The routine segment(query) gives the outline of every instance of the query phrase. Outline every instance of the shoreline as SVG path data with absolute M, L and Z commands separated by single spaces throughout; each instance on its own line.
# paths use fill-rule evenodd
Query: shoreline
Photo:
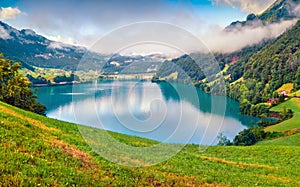
M 49 84 L 33 84 L 29 86 L 33 88 L 46 87 L 54 87 L 59 86 L 74 85 L 81 84 L 92 83 L 92 81 L 86 81 L 88 82 L 84 82 L 68 83 L 57 83 L 51 84 L 53 83 Z

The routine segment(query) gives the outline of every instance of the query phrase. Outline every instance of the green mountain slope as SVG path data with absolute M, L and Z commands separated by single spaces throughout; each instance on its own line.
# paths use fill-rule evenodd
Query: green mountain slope
M 231 70 L 231 72 L 244 72 L 242 76 L 245 78 L 245 82 L 240 82 L 231 86 L 229 90 L 229 95 L 234 98 L 241 101 L 245 99 L 252 103 L 259 103 L 265 101 L 269 98 L 273 97 L 273 92 L 280 88 L 283 84 L 288 83 L 294 83 L 296 90 L 300 88 L 300 41 L 300 20 L 296 25 L 278 38 L 273 42 L 265 47 L 261 50 L 253 55 L 244 66 L 236 66 L 236 68 Z M 244 94 L 245 90 L 252 92 L 249 94 Z M 244 89 L 242 90 L 239 88 L 244 84 Z
M 191 80 L 195 81 L 200 80 L 205 78 L 205 76 L 199 65 L 195 62 L 194 58 L 188 55 L 185 55 L 171 61 L 165 61 L 160 68 L 156 73 L 156 76 L 160 78 L 166 79 L 170 81 L 174 80 L 184 82 L 190 82 Z M 171 76 L 172 74 L 176 74 L 176 76 Z
M 198 146 L 188 145 L 175 156 L 164 162 L 154 166 L 141 168 L 134 168 L 117 165 L 105 160 L 92 151 L 82 137 L 76 125 L 51 119 L 18 109 L 0 102 L 0 186 L 125 186 L 299 186 L 300 176 L 300 146 L 274 146 L 270 144 L 266 145 L 250 147 L 208 147 L 204 152 L 200 152 Z M 112 136 L 123 143 L 134 146 L 148 146 L 158 143 L 153 141 L 119 134 L 111 133 Z M 98 129 L 99 133 L 104 132 Z
M 297 44 L 299 33 L 295 31 L 284 35 L 288 38 L 285 42 L 273 42 L 278 40 L 277 39 L 262 41 L 258 44 L 251 46 L 247 46 L 240 50 L 230 53 L 223 54 L 219 53 L 214 54 L 216 59 L 219 64 L 219 70 L 222 70 L 225 66 L 225 64 L 231 64 L 226 75 L 230 75 L 230 80 L 233 82 L 237 80 L 243 76 L 245 72 L 245 65 L 251 63 L 249 61 L 256 53 L 260 53 L 261 50 L 267 46 L 273 46 L 273 48 L 285 47 L 281 45 L 288 45 L 295 50 Z M 177 80 L 182 81 L 189 77 L 191 80 L 198 81 L 205 78 L 209 78 L 208 82 L 212 82 L 216 79 L 220 78 L 220 76 L 214 76 L 219 72 L 209 71 L 214 73 L 214 75 L 210 75 L 207 73 L 203 73 L 203 68 L 209 66 L 213 60 L 211 56 L 206 54 L 190 54 L 189 56 L 185 55 L 179 58 L 163 64 L 157 73 L 157 77 L 162 78 L 169 77 L 175 73 L 178 72 Z M 296 19 L 295 7 L 299 6 L 300 0 L 277 0 L 276 2 L 260 15 L 249 14 L 246 21 L 240 21 L 234 22 L 224 30 L 231 33 L 231 29 L 241 29 L 241 26 L 249 26 L 253 27 L 267 25 L 274 22 L 279 22 L 283 20 L 289 20 Z M 194 59 L 199 57 L 204 56 L 210 60 L 199 60 L 200 65 L 195 63 Z M 282 51 L 281 53 L 289 54 L 290 51 Z M 260 62 L 265 59 L 260 58 Z M 290 36 L 294 33 L 294 37 Z M 269 54 L 274 56 L 274 53 Z M 250 71 L 249 67 L 246 68 Z M 181 75 L 185 73 L 185 76 Z M 174 76 L 172 76 L 173 80 Z
M 87 49 L 80 47 L 73 46 L 49 40 L 42 36 L 35 33 L 34 31 L 26 29 L 20 31 L 3 22 L 0 21 L 0 27 L 2 28 L 2 32 L 7 33 L 8 37 L 0 37 L 0 51 L 6 56 L 13 60 L 21 62 L 23 66 L 33 70 L 32 66 L 54 68 L 76 69 L 81 58 L 87 53 Z

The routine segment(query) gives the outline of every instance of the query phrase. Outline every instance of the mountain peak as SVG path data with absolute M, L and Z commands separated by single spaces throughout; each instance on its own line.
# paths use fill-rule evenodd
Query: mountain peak
M 74 46 L 50 40 L 38 34 L 34 31 L 30 29 L 24 29 L 20 31 L 3 22 L 0 21 L 0 51 L 6 56 L 13 60 L 20 61 L 21 63 L 25 63 L 29 65 L 34 66 L 54 68 L 64 68 L 75 69 L 77 66 L 82 56 L 86 53 L 86 48 Z
M 278 0 L 264 12 L 262 14 L 258 15 L 258 18 L 266 23 L 278 22 L 282 20 L 288 20 L 293 19 L 299 16 L 298 11 L 296 10 L 299 6 L 300 0 Z
M 279 22 L 283 20 L 291 20 L 299 17 L 300 15 L 300 0 L 277 0 L 277 1 L 261 14 L 260 15 L 250 14 L 247 16 L 246 21 L 238 21 L 231 23 L 227 28 L 226 26 L 225 31 L 230 31 L 246 26 L 253 26 L 257 27 L 263 25 L 267 25 L 267 24 Z

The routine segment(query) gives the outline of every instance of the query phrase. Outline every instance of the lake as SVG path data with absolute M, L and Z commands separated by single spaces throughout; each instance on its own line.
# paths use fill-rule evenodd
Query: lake
M 100 81 L 92 83 L 38 88 L 38 101 L 45 105 L 47 108 L 46 116 L 52 118 L 121 133 L 131 135 L 148 138 L 162 142 L 171 143 L 214 145 L 218 142 L 217 135 L 222 133 L 232 140 L 236 134 L 247 127 L 247 125 L 255 123 L 259 119 L 249 116 L 241 115 L 239 111 L 239 103 L 227 97 L 221 96 L 213 96 L 191 86 L 180 84 L 172 84 L 165 82 L 155 83 L 144 81 Z

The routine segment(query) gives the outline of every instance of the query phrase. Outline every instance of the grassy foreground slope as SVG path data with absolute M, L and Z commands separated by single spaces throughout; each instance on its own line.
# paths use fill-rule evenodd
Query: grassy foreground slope
M 105 160 L 92 151 L 81 136 L 76 125 L 47 118 L 0 103 L 0 186 L 38 186 L 60 186 L 67 185 L 90 186 L 145 186 L 251 186 L 300 186 L 300 146 L 278 146 L 270 145 L 247 147 L 209 147 L 203 152 L 199 152 L 199 146 L 191 145 L 187 146 L 175 156 L 167 161 L 151 167 L 137 168 L 120 166 Z M 139 141 L 143 146 L 147 146 L 158 143 L 150 140 L 112 133 L 114 137 L 124 143 L 135 145 Z

